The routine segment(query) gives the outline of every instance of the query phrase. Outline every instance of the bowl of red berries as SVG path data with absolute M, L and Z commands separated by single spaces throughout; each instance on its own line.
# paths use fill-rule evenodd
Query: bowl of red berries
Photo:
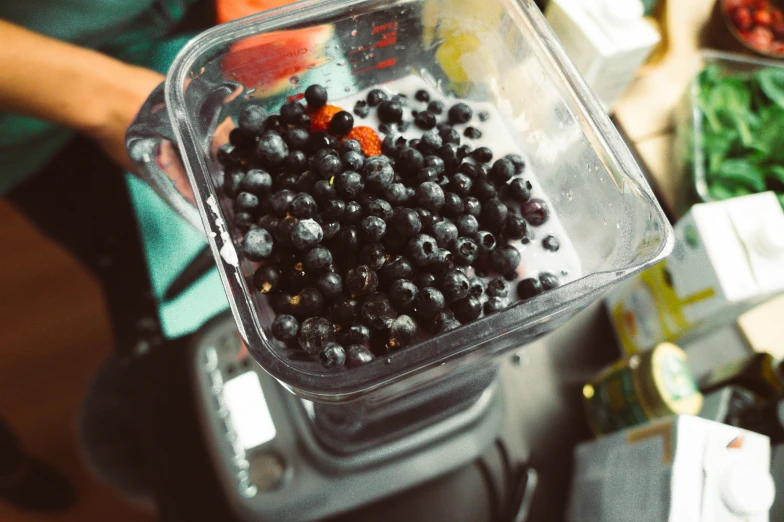
M 770 0 L 718 0 L 716 5 L 729 31 L 742 47 L 755 53 L 770 57 L 784 58 L 784 9 L 784 4 Z

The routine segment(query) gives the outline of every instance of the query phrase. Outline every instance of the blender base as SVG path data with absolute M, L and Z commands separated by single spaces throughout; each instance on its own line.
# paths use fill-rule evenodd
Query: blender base
M 238 363 L 240 344 L 231 317 L 222 316 L 207 325 L 197 340 L 193 359 L 197 397 L 201 398 L 201 416 L 213 462 L 232 508 L 240 520 L 310 521 L 328 518 L 374 502 L 449 473 L 478 458 L 494 443 L 500 431 L 504 408 L 503 397 L 495 380 L 495 367 L 486 372 L 486 386 L 462 409 L 392 440 L 383 440 L 358 451 L 336 452 L 337 439 L 325 446 L 318 435 L 318 422 L 314 422 L 318 408 L 293 396 L 256 364 L 247 358 Z M 256 423 L 234 422 L 231 412 L 251 406 L 259 413 Z M 241 381 L 253 384 L 242 395 L 242 404 L 236 404 L 235 384 Z

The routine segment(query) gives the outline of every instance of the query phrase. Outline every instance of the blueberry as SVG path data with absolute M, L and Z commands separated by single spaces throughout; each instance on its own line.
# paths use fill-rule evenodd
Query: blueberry
M 269 173 L 260 169 L 251 169 L 242 178 L 239 184 L 240 190 L 259 196 L 269 193 L 272 185 L 272 179 Z
M 363 192 L 357 197 L 356 201 L 361 205 L 361 207 L 367 211 L 368 208 L 371 203 L 376 200 L 376 195 L 372 194 L 368 192 Z
M 365 179 L 365 185 L 366 189 L 377 192 L 383 190 L 392 183 L 395 173 L 393 169 L 389 163 L 387 158 L 383 156 L 376 156 L 367 159 L 363 168 L 363 172 Z
M 301 117 L 305 112 L 304 106 L 296 101 L 291 101 L 283 104 L 280 110 L 280 116 L 283 123 L 292 125 L 297 124 Z
M 421 102 L 429 102 L 430 100 L 430 96 L 428 92 L 425 90 L 421 89 L 416 91 L 415 95 L 415 99 Z
M 437 286 L 437 279 L 435 275 L 430 272 L 426 271 L 420 271 L 415 274 L 413 280 L 415 284 L 418 288 L 435 287 Z
M 416 322 L 412 317 L 405 315 L 399 315 L 393 322 L 390 328 L 390 332 L 388 348 L 392 350 L 402 348 L 413 344 L 417 338 L 418 334 L 418 326 Z
M 497 191 L 494 185 L 488 180 L 480 178 L 474 180 L 472 188 L 472 195 L 484 204 L 489 200 L 497 197 Z
M 391 204 L 396 206 L 404 203 L 408 198 L 406 186 L 401 183 L 394 183 L 385 189 L 383 194 L 387 201 Z
M 469 294 L 473 297 L 478 298 L 482 296 L 485 290 L 485 284 L 480 278 L 476 277 L 472 277 L 469 281 Z
M 271 330 L 274 337 L 279 340 L 285 342 L 293 340 L 296 338 L 299 330 L 299 323 L 293 315 L 283 314 L 276 317 L 271 326 Z
M 263 131 L 273 131 L 279 133 L 285 131 L 286 127 L 279 115 L 270 115 L 264 123 Z
M 368 342 L 371 337 L 371 332 L 369 328 L 363 325 L 357 325 L 341 330 L 338 334 L 341 341 L 347 344 L 362 344 Z
M 253 285 L 256 290 L 263 294 L 269 294 L 278 290 L 280 283 L 281 275 L 279 270 L 271 266 L 265 265 L 258 268 L 254 274 L 253 279 Z
M 262 134 L 256 146 L 256 153 L 261 161 L 271 165 L 278 165 L 282 163 L 289 153 L 288 147 L 282 137 L 276 133 L 269 131 Z
M 354 171 L 344 171 L 337 176 L 335 185 L 340 194 L 348 198 L 352 199 L 358 196 L 364 188 L 364 184 L 360 174 Z
M 283 167 L 286 172 L 301 174 L 308 168 L 308 159 L 304 152 L 298 150 L 294 150 L 289 152 L 289 153 L 283 162 Z
M 354 152 L 362 154 L 361 144 L 357 140 L 353 139 L 344 139 L 340 144 L 338 148 L 338 153 L 342 156 L 350 152 Z
M 385 247 L 380 243 L 370 243 L 362 247 L 359 254 L 359 262 L 364 265 L 366 265 L 378 273 L 384 266 L 387 260 L 387 253 Z
M 417 171 L 415 179 L 415 183 L 419 184 L 427 182 L 435 182 L 439 180 L 440 176 L 433 168 L 423 167 Z
M 389 286 L 388 293 L 390 299 L 393 305 L 399 310 L 411 310 L 418 295 L 419 290 L 413 282 L 407 279 L 398 279 Z
M 299 219 L 308 219 L 314 217 L 318 209 L 316 201 L 311 195 L 304 192 L 301 192 L 293 199 L 289 207 L 292 214 Z
M 483 308 L 486 315 L 490 315 L 501 311 L 506 307 L 504 300 L 498 297 L 492 297 L 486 301 Z
M 505 225 L 508 215 L 508 208 L 500 199 L 491 199 L 483 203 L 482 217 L 483 224 L 495 230 L 500 230 Z
M 346 205 L 342 220 L 341 221 L 342 223 L 352 225 L 358 224 L 362 218 L 363 212 L 361 205 L 355 201 L 349 201 Z
M 440 157 L 436 155 L 432 155 L 425 156 L 423 162 L 423 168 L 427 168 L 432 170 L 439 175 L 445 173 L 445 164 L 444 160 Z
M 491 233 L 487 231 L 478 231 L 474 237 L 479 248 L 481 252 L 489 252 L 493 250 L 496 246 L 497 242 L 495 236 Z
M 433 212 L 423 208 L 416 208 L 415 210 L 417 213 L 424 229 L 431 227 L 436 221 L 436 217 Z
M 453 192 L 447 192 L 444 194 L 445 200 L 441 210 L 442 215 L 449 218 L 456 218 L 465 212 L 463 202 L 459 195 L 458 195 Z
M 410 240 L 406 248 L 407 255 L 414 265 L 421 267 L 425 266 L 433 262 L 436 258 L 438 254 L 438 247 L 435 239 L 430 236 L 423 234 L 419 234 Z
M 450 123 L 454 124 L 461 123 L 459 124 L 466 123 L 472 118 L 473 112 L 471 108 L 466 104 L 461 102 L 454 105 L 450 108 L 448 112 L 448 116 Z
M 469 196 L 463 199 L 464 209 L 466 213 L 477 217 L 481 216 L 482 206 L 478 199 Z
M 303 317 L 310 317 L 319 314 L 324 304 L 324 298 L 321 292 L 317 288 L 306 287 L 301 290 L 292 300 L 291 304 L 294 312 Z
M 520 252 L 515 247 L 508 245 L 495 249 L 492 253 L 490 258 L 493 269 L 502 274 L 506 274 L 515 271 L 520 264 L 521 260 Z
M 318 289 L 326 299 L 331 299 L 341 294 L 343 287 L 343 283 L 342 276 L 339 274 L 334 272 L 330 272 L 323 275 L 317 279 L 316 284 Z
M 549 210 L 547 205 L 543 200 L 534 198 L 522 204 L 521 208 L 523 216 L 530 225 L 535 226 L 540 226 L 548 220 L 549 216 Z
M 264 129 L 264 124 L 267 119 L 267 114 L 263 107 L 255 103 L 246 103 L 240 110 L 238 117 L 238 127 L 243 131 L 250 134 L 260 134 Z
M 317 272 L 321 272 L 327 269 L 332 264 L 333 258 L 330 250 L 322 246 L 317 246 L 308 251 L 305 255 L 303 262 L 305 268 L 310 271 Z
M 547 272 L 543 272 L 539 274 L 539 279 L 541 286 L 544 291 L 554 289 L 561 285 L 558 277 L 551 273 Z
M 465 236 L 472 237 L 478 232 L 479 228 L 479 224 L 476 218 L 469 214 L 462 214 L 456 221 L 456 223 L 460 236 Z
M 321 206 L 323 213 L 323 217 L 329 221 L 342 221 L 345 212 L 346 204 L 343 200 L 334 199 L 324 202 Z
M 445 299 L 443 294 L 438 289 L 431 287 L 426 287 L 421 289 L 415 302 L 417 314 L 425 318 L 431 318 L 436 316 L 445 306 Z
M 399 151 L 396 166 L 398 170 L 404 173 L 411 174 L 415 173 L 424 166 L 424 158 L 422 153 L 415 149 L 410 147 L 405 147 Z
M 405 138 L 399 137 L 391 134 L 386 136 L 382 142 L 382 150 L 383 154 L 387 156 L 392 158 L 396 158 L 398 154 L 400 149 L 404 147 L 406 142 Z
M 379 119 L 383 122 L 388 124 L 397 122 L 401 120 L 403 113 L 402 105 L 397 100 L 393 100 L 389 101 L 385 101 L 380 104 L 377 112 Z
M 454 263 L 453 256 L 450 250 L 446 249 L 439 249 L 436 257 L 431 264 L 429 264 L 427 268 L 436 276 L 440 276 L 454 268 Z
M 346 111 L 340 111 L 332 117 L 329 126 L 330 131 L 334 134 L 341 136 L 349 133 L 353 127 L 354 121 L 352 114 Z
M 468 296 L 456 302 L 452 307 L 455 314 L 455 318 L 463 324 L 465 324 L 475 320 L 482 314 L 482 305 L 480 300 L 470 296 Z
M 462 326 L 460 322 L 456 319 L 452 319 L 441 323 L 438 329 L 438 333 L 444 333 L 453 330 Z
M 510 160 L 505 158 L 502 158 L 495 161 L 491 169 L 490 174 L 491 180 L 497 184 L 505 184 L 514 176 L 515 172 L 514 166 Z
M 252 261 L 260 261 L 270 255 L 273 249 L 273 237 L 268 231 L 263 228 L 253 228 L 247 232 L 243 240 L 242 248 L 246 257 Z
M 380 275 L 385 284 L 390 284 L 401 279 L 411 279 L 414 274 L 414 270 L 410 262 L 405 258 L 401 256 L 398 256 L 388 261 L 387 261 L 381 271 Z
M 277 191 L 286 189 L 289 190 L 295 190 L 298 178 L 297 174 L 293 173 L 285 173 L 276 178 L 273 184 L 275 190 Z
M 346 350 L 346 358 L 345 365 L 349 368 L 355 368 L 365 364 L 373 360 L 375 356 L 361 344 L 354 344 L 348 346 Z
M 551 235 L 547 235 L 542 241 L 542 245 L 544 249 L 552 252 L 556 252 L 560 249 L 560 244 L 558 240 L 555 236 Z
M 300 346 L 304 351 L 314 356 L 320 353 L 328 343 L 334 340 L 335 331 L 331 322 L 325 318 L 321 317 L 313 317 L 307 319 L 302 322 L 297 339 Z
M 253 225 L 253 221 L 254 219 L 253 214 L 247 211 L 240 211 L 234 214 L 234 225 L 241 231 L 246 231 L 250 229 Z
M 375 216 L 367 216 L 360 221 L 359 230 L 360 238 L 367 243 L 372 243 L 380 241 L 383 237 L 386 231 L 386 224 L 384 220 Z
M 444 110 L 444 106 L 443 102 L 437 100 L 433 100 L 427 105 L 427 110 L 434 114 L 438 115 L 442 114 Z
M 453 270 L 446 273 L 443 277 L 440 285 L 445 299 L 447 303 L 451 303 L 463 299 L 469 294 L 470 284 L 466 275 L 456 270 Z
M 312 132 L 310 138 L 308 145 L 308 152 L 314 153 L 323 148 L 336 149 L 338 146 L 337 138 L 326 132 Z
M 346 327 L 351 326 L 358 319 L 359 307 L 358 301 L 344 294 L 335 299 L 335 301 L 331 309 L 330 316 L 332 320 Z
M 372 89 L 367 96 L 367 103 L 372 107 L 378 106 L 384 101 L 388 100 L 388 95 L 383 91 L 379 89 Z
M 284 135 L 284 139 L 290 151 L 293 150 L 302 150 L 306 149 L 309 142 L 310 136 L 309 130 L 303 127 L 295 126 L 289 128 Z
M 298 223 L 298 219 L 292 216 L 287 216 L 279 221 L 274 231 L 272 232 L 277 243 L 284 246 L 292 246 L 291 237 L 294 229 Z
M 507 187 L 507 191 L 510 198 L 516 202 L 521 203 L 521 204 L 527 202 L 531 196 L 531 186 L 530 182 L 527 182 L 520 178 L 516 178 L 509 183 Z
M 271 233 L 273 233 L 279 222 L 279 219 L 275 215 L 271 214 L 267 214 L 258 219 L 257 223 L 259 227 L 267 229 Z
M 526 300 L 542 293 L 543 289 L 542 285 L 539 279 L 532 278 L 528 278 L 520 281 L 517 286 L 518 297 L 522 300 Z
M 259 200 L 257 196 L 248 192 L 240 192 L 236 197 L 234 206 L 237 210 L 250 212 L 251 213 L 257 209 L 259 205 Z
M 326 88 L 318 84 L 312 84 L 305 91 L 305 99 L 309 107 L 316 109 L 323 107 L 328 102 L 328 94 Z
M 313 184 L 312 195 L 317 202 L 322 203 L 337 198 L 337 192 L 333 185 L 330 184 L 328 180 L 320 179 Z
M 235 150 L 239 150 L 243 151 L 252 150 L 252 148 L 255 143 L 255 138 L 253 134 L 238 127 L 233 129 L 229 133 L 229 143 L 235 147 Z
M 461 160 L 466 158 L 471 155 L 472 151 L 473 153 L 473 148 L 469 145 L 468 144 L 464 144 L 464 145 L 459 146 L 457 152 L 458 158 Z
M 508 288 L 505 281 L 501 278 L 496 278 L 490 281 L 489 281 L 486 288 L 486 292 L 488 296 L 495 297 L 504 298 L 508 296 Z
M 434 130 L 429 131 L 424 133 L 420 139 L 420 141 L 417 145 L 417 149 L 425 155 L 436 155 L 445 142 L 444 141 L 438 132 Z
M 362 322 L 372 330 L 377 331 L 385 331 L 390 328 L 397 315 L 395 310 L 389 300 L 382 293 L 374 293 L 367 298 L 361 306 L 360 315 Z
M 269 299 L 270 304 L 275 312 L 278 314 L 288 314 L 292 313 L 290 301 L 293 296 L 289 293 L 285 291 L 279 291 L 281 292 L 276 292 L 270 295 Z
M 461 237 L 456 241 L 452 250 L 455 262 L 460 265 L 467 266 L 472 265 L 474 262 L 478 253 L 478 247 L 474 241 L 469 238 Z
M 224 176 L 223 188 L 226 195 L 227 196 L 234 199 L 240 190 L 240 186 L 246 175 L 245 173 L 239 170 L 232 170 L 227 172 Z
M 518 154 L 512 154 L 514 153 L 505 155 L 505 159 L 509 160 L 513 165 L 515 170 L 515 174 L 519 175 L 524 171 L 525 167 L 525 163 L 522 157 Z
M 457 240 L 459 235 L 457 226 L 452 222 L 448 220 L 442 220 L 442 221 L 434 223 L 431 228 L 432 234 L 440 248 L 449 248 Z
M 306 219 L 304 220 L 300 220 L 295 226 L 291 235 L 291 241 L 294 247 L 301 250 L 314 247 L 323 240 L 323 230 L 319 224 L 313 219 Z
M 437 212 L 444 204 L 444 193 L 441 187 L 437 184 L 433 182 L 423 182 L 416 190 L 416 199 L 418 204 L 422 207 L 433 212 Z
M 504 227 L 504 233 L 508 239 L 515 240 L 521 240 L 526 234 L 527 228 L 526 221 L 519 215 L 515 213 L 509 213 Z
M 330 241 L 335 238 L 335 237 L 341 229 L 341 224 L 338 222 L 324 222 L 320 223 L 322 227 L 325 241 Z
M 389 220 L 388 227 L 390 234 L 403 240 L 407 240 L 421 231 L 422 227 L 421 221 L 415 210 L 406 208 L 402 208 L 397 210 Z
M 359 241 L 358 232 L 355 226 L 349 225 L 341 228 L 334 238 L 334 243 L 336 247 L 336 252 L 344 253 L 351 252 L 358 250 Z
M 326 344 L 322 350 L 318 355 L 319 360 L 324 368 L 330 369 L 339 368 L 345 365 L 347 356 L 344 348 L 339 343 L 329 341 Z
M 462 173 L 457 172 L 451 179 L 449 183 L 449 187 L 451 191 L 462 197 L 466 197 L 470 194 L 473 184 L 472 179 L 468 176 Z
M 355 115 L 361 118 L 366 118 L 369 114 L 369 107 L 367 102 L 362 100 L 358 100 L 355 105 L 353 111 Z
M 442 140 L 442 144 L 453 144 L 459 146 L 461 141 L 459 132 L 451 126 L 447 126 L 439 130 L 439 136 Z M 458 153 L 458 158 L 460 157 Z
M 474 127 L 470 126 L 464 130 L 464 134 L 467 138 L 477 140 L 475 139 L 480 139 L 482 135 L 481 131 Z
M 414 122 L 419 129 L 425 130 L 429 130 L 434 128 L 436 124 L 436 116 L 432 113 L 428 111 L 422 111 L 418 112 L 414 118 Z
M 378 278 L 376 272 L 366 265 L 360 265 L 348 271 L 345 281 L 345 287 L 353 297 L 369 294 L 375 291 L 378 287 Z
M 471 152 L 471 157 L 478 162 L 487 163 L 491 161 L 493 156 L 492 150 L 487 147 L 479 147 Z
M 367 206 L 367 214 L 370 216 L 375 216 L 380 218 L 385 221 L 391 217 L 393 213 L 393 210 L 391 206 L 387 201 L 380 199 L 375 199 Z
M 308 287 L 312 287 L 315 283 L 313 275 L 301 269 L 301 266 L 298 262 L 297 264 L 283 269 L 283 280 L 284 286 L 288 291 L 299 292 Z M 299 302 L 299 298 L 295 296 L 293 301 L 290 303 L 293 305 Z M 299 309 L 292 306 L 292 310 L 296 311 Z
M 316 165 L 316 169 L 321 177 L 328 180 L 340 174 L 343 170 L 343 164 L 339 157 L 330 155 L 321 159 Z

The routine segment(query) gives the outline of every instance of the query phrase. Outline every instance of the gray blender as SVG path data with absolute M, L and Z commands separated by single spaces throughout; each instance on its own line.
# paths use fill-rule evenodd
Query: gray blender
M 193 369 L 204 429 L 210 441 L 211 455 L 236 516 L 244 520 L 319 520 L 345 512 L 444 475 L 478 458 L 497 440 L 506 409 L 499 382 L 499 356 L 538 340 L 599 298 L 609 286 L 661 260 L 671 250 L 672 230 L 622 140 L 566 56 L 535 5 L 529 0 L 429 0 L 311 1 L 294 4 L 217 27 L 193 39 L 177 58 L 165 81 L 151 96 L 126 137 L 129 153 L 147 182 L 185 219 L 206 233 L 232 312 L 207 324 L 194 347 Z M 516 122 L 527 162 L 557 210 L 582 264 L 582 277 L 573 282 L 357 368 L 336 373 L 313 362 L 286 358 L 269 330 L 275 315 L 267 301 L 248 283 L 254 271 L 240 249 L 221 190 L 222 169 L 214 153 L 225 140 L 225 124 L 235 118 L 241 102 L 251 96 L 275 106 L 315 81 L 324 84 L 333 99 L 415 73 L 441 92 L 506 107 Z M 182 163 L 163 156 L 175 149 Z

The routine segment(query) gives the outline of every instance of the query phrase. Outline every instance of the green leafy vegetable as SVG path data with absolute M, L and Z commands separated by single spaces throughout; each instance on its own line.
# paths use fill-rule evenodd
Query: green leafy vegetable
M 723 161 L 717 170 L 710 172 L 712 178 L 734 183 L 740 186 L 744 186 L 755 192 L 760 192 L 765 190 L 765 183 L 763 174 L 759 167 L 745 159 L 731 159 Z
M 765 68 L 757 73 L 757 78 L 760 88 L 770 100 L 778 106 L 784 109 L 784 71 L 776 68 Z

